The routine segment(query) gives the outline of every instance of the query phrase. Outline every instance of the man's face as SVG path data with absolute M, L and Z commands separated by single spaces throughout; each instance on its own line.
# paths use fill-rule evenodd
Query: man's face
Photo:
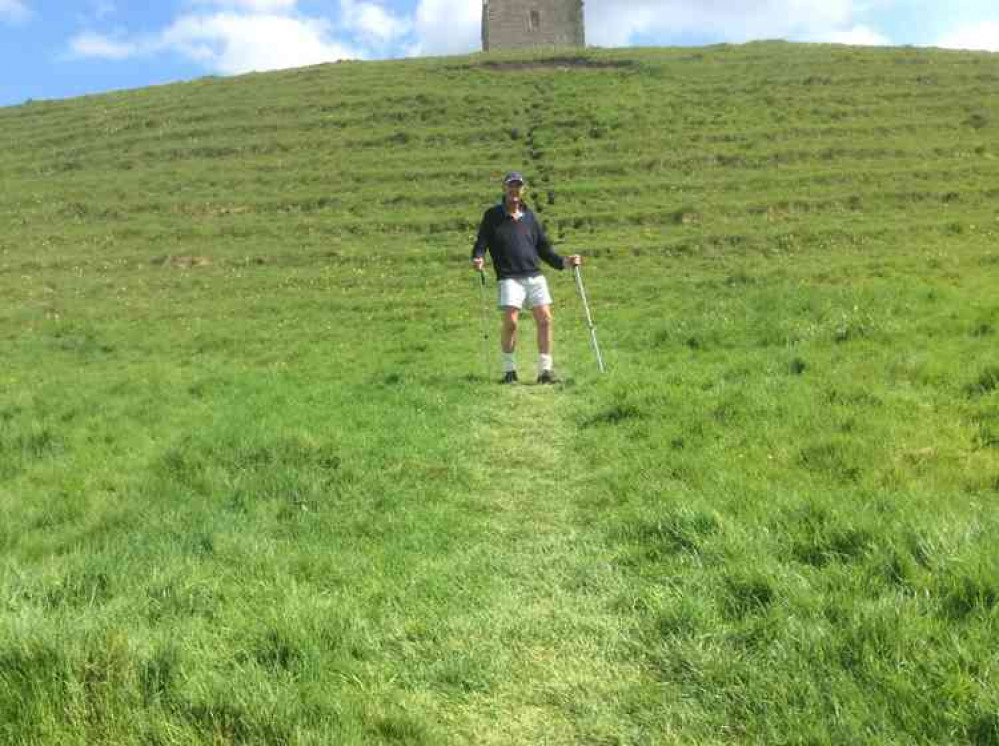
M 517 181 L 513 181 L 505 184 L 505 191 L 507 202 L 511 205 L 515 206 L 520 204 L 522 195 L 524 190 L 524 183 Z

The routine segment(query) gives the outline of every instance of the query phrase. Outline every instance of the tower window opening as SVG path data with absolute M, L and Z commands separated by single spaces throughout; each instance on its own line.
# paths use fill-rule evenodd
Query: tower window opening
M 529 13 L 529 17 L 528 30 L 531 32 L 536 32 L 540 30 L 541 22 L 540 10 L 533 9 Z

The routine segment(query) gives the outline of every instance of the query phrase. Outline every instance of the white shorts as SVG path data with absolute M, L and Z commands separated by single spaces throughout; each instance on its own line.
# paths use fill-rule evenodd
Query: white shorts
M 553 304 L 545 277 L 541 274 L 533 277 L 515 278 L 508 278 L 500 280 L 498 284 L 499 294 L 498 306 L 502 307 L 512 307 L 520 309 L 526 304 L 528 309 L 540 306 Z

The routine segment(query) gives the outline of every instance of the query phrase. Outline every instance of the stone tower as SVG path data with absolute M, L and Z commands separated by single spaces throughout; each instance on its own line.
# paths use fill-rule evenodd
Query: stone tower
M 503 49 L 517 49 L 539 47 L 585 46 L 583 0 L 483 0 L 482 13 L 482 45 L 484 51 Z

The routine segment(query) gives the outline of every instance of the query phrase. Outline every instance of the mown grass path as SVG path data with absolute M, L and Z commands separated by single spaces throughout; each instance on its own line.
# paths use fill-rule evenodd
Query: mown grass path
M 494 647 L 503 664 L 490 690 L 470 696 L 461 706 L 441 713 L 456 741 L 483 744 L 560 744 L 593 742 L 632 730 L 635 724 L 620 722 L 619 696 L 642 679 L 641 669 L 628 657 L 630 620 L 610 611 L 622 583 L 609 561 L 599 533 L 587 530 L 576 498 L 588 479 L 587 455 L 573 450 L 572 395 L 563 388 L 525 385 L 489 390 L 483 399 L 481 416 L 472 429 L 475 450 L 481 454 L 472 499 L 479 510 L 488 515 L 485 540 L 472 551 L 493 568 L 492 591 L 481 608 L 472 611 L 480 640 L 469 640 L 470 648 Z

